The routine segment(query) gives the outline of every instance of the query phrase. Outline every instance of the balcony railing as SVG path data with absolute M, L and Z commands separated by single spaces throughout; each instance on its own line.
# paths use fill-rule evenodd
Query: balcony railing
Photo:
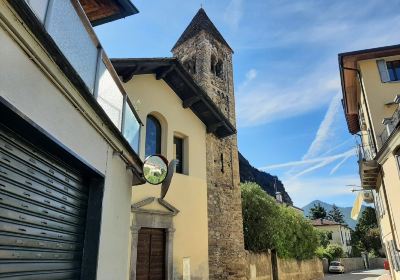
M 374 159 L 375 155 L 374 152 L 371 152 L 371 149 L 366 149 L 364 146 L 360 145 L 358 147 L 358 155 L 359 171 L 361 182 L 361 187 L 368 190 L 376 188 L 377 181 L 380 169 L 379 165 Z
M 363 145 L 357 145 L 358 160 L 359 162 L 364 161 L 370 161 L 374 159 L 375 154 L 372 150 L 367 148 Z
M 136 153 L 138 153 L 139 145 L 140 122 L 134 109 L 130 102 L 116 73 L 106 54 L 102 48 L 94 31 L 87 17 L 78 0 L 25 0 L 48 33 L 84 83 L 89 91 L 94 97 L 113 123 L 124 136 Z
M 398 125 L 400 121 L 400 106 L 398 105 L 396 106 L 398 106 L 391 118 L 385 118 L 383 121 L 383 123 L 385 127 L 382 132 L 378 135 L 379 147 L 381 148 L 386 142 L 394 130 Z

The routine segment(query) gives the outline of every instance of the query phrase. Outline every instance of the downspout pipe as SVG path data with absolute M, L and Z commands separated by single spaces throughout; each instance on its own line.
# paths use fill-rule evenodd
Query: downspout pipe
M 357 74 L 358 79 L 360 83 L 361 91 L 362 94 L 365 102 L 367 101 L 366 96 L 364 89 L 364 86 L 362 82 L 362 76 L 360 70 L 355 68 L 345 67 L 343 65 L 341 60 L 340 67 L 342 71 L 344 70 L 355 71 Z M 375 154 L 377 154 L 377 144 L 375 138 L 376 133 L 375 135 L 374 129 L 372 125 L 372 121 L 371 118 L 368 104 L 366 103 L 366 108 L 369 125 L 372 131 L 373 136 L 374 135 L 373 139 L 374 147 Z M 345 87 L 342 89 L 345 90 Z M 344 82 L 344 77 L 343 80 Z

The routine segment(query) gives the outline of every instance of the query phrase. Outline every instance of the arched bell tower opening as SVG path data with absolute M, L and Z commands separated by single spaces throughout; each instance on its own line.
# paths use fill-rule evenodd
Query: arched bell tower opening
M 236 135 L 220 138 L 209 132 L 206 137 L 207 165 L 208 215 L 209 235 L 209 259 L 210 279 L 246 279 L 245 272 L 243 230 L 239 171 L 237 141 Z M 172 53 L 182 64 L 198 84 L 207 94 L 231 123 L 235 126 L 236 122 L 235 112 L 233 78 L 232 59 L 233 51 L 204 11 L 204 9 L 200 9 L 172 49 Z

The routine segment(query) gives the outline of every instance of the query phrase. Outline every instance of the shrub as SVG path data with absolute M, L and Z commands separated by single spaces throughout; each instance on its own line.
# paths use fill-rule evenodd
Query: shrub
M 330 244 L 330 240 L 332 239 L 332 232 L 330 231 L 327 232 L 323 231 L 318 231 L 319 243 L 319 245 L 325 248 Z
M 296 211 L 283 205 L 278 204 L 275 199 L 262 190 L 260 186 L 255 183 L 248 182 L 241 185 L 242 197 L 242 207 L 245 245 L 246 249 L 256 252 L 266 251 L 269 249 L 275 249 L 281 258 L 288 258 L 303 259 L 312 258 L 319 243 L 318 233 L 308 221 Z
M 336 244 L 330 244 L 325 248 L 326 253 L 332 256 L 332 259 L 336 259 L 341 258 L 344 256 L 344 251 L 342 247 L 340 245 Z
M 329 254 L 324 247 L 321 246 L 316 249 L 315 254 L 318 258 L 322 259 L 324 258 L 328 259 L 329 262 L 333 260 L 333 259 L 332 255 Z

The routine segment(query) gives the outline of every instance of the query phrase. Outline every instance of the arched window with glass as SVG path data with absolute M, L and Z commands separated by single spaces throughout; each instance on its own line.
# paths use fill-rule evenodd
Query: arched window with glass
M 159 154 L 161 154 L 161 140 L 162 130 L 161 125 L 158 119 L 151 115 L 147 115 L 146 126 L 146 134 L 145 151 L 145 155 L 146 157 L 150 155 Z

